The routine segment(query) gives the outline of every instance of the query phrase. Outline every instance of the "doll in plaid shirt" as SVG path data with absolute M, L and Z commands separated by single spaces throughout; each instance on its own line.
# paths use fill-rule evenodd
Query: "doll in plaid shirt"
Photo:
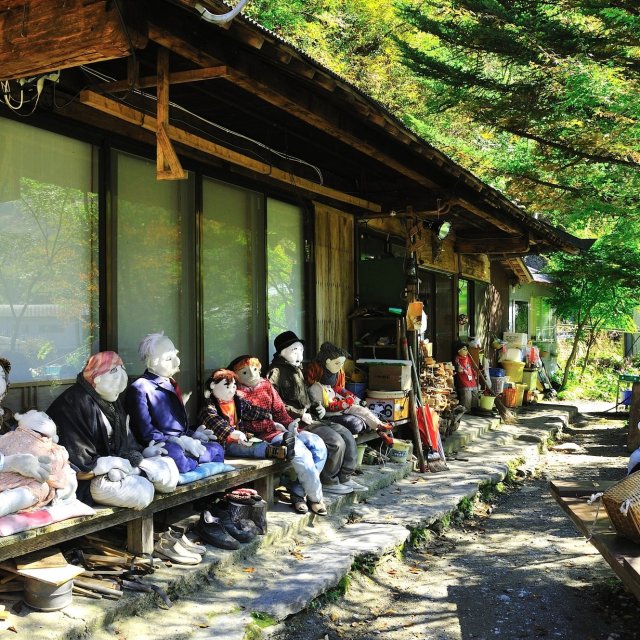
M 247 355 L 236 358 L 228 367 L 233 370 L 238 380 L 238 395 L 269 412 L 272 420 L 253 420 L 251 428 L 254 434 L 271 443 L 279 442 L 288 434 L 295 434 L 294 456 L 291 463 L 297 473 L 297 480 L 290 487 L 292 509 L 298 513 L 305 514 L 310 508 L 316 515 L 326 515 L 320 476 L 328 455 L 326 446 L 320 436 L 301 429 L 299 419 L 295 419 L 287 412 L 286 407 L 277 390 L 270 381 L 260 376 L 261 364 L 258 358 Z
M 216 438 L 225 448 L 226 454 L 233 457 L 290 459 L 294 457 L 295 435 L 286 432 L 284 437 L 274 444 L 259 438 L 249 438 L 247 434 L 255 434 L 252 421 L 256 420 L 265 423 L 275 424 L 269 411 L 251 403 L 237 394 L 237 382 L 235 372 L 225 369 L 214 370 L 206 383 L 205 397 L 207 401 L 199 415 L 198 422 Z

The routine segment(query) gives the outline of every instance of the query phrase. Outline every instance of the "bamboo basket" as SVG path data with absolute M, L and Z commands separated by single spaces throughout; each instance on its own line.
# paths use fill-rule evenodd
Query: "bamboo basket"
M 617 533 L 622 536 L 636 543 L 640 543 L 640 470 L 628 476 L 605 491 L 602 498 L 606 511 Z

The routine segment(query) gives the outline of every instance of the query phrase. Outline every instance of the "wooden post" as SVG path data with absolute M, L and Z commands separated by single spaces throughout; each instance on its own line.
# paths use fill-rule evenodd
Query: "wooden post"
M 153 522 L 153 516 L 139 518 L 131 521 L 127 525 L 127 547 L 129 552 L 135 555 L 147 554 L 151 554 L 154 548 L 153 531 L 154 533 Z
M 629 416 L 629 425 L 627 445 L 627 450 L 631 452 L 640 447 L 640 429 L 637 427 L 640 420 L 640 382 L 633 382 L 632 387 L 632 393 Z
M 253 481 L 254 488 L 259 494 L 269 505 L 273 505 L 274 501 L 275 483 L 273 473 Z

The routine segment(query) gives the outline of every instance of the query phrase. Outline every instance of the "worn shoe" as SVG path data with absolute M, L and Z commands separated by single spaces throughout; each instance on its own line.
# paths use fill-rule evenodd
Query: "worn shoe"
M 179 541 L 169 536 L 161 536 L 154 548 L 154 553 L 173 562 L 178 564 L 193 565 L 199 564 L 202 559 L 199 554 L 188 551 Z
M 283 460 L 287 459 L 288 451 L 287 447 L 282 445 L 268 445 L 264 455 L 268 459 L 274 459 Z
M 282 443 L 286 448 L 286 460 L 291 461 L 295 456 L 295 447 L 296 437 L 294 433 L 288 432 L 284 432 Z
M 240 544 L 237 540 L 227 533 L 218 519 L 211 515 L 210 511 L 203 511 L 196 527 L 199 536 L 207 543 L 222 549 L 233 550 L 240 548 Z
M 189 551 L 201 555 L 206 553 L 206 547 L 202 545 L 196 543 L 192 541 L 185 535 L 171 529 L 169 529 L 160 536 L 165 537 L 173 539 L 179 541 L 182 546 Z
M 296 495 L 292 495 L 291 505 L 295 512 L 300 514 L 304 514 L 308 513 L 309 509 L 305 498 Z
M 344 483 L 338 483 L 332 484 L 323 485 L 323 493 L 330 493 L 340 495 L 344 495 L 349 494 L 353 492 L 353 488 Z
M 310 510 L 316 515 L 321 516 L 327 516 L 327 509 L 325 503 L 322 501 L 318 502 L 310 502 L 309 505 Z
M 259 534 L 258 529 L 254 522 L 248 519 L 233 520 L 229 511 L 221 508 L 218 508 L 211 511 L 211 515 L 219 520 L 222 527 L 225 531 L 239 542 L 244 543 L 249 542 L 254 539 Z
M 342 483 L 344 486 L 351 487 L 354 492 L 365 492 L 369 490 L 367 486 L 360 484 L 352 478 L 347 481 Z

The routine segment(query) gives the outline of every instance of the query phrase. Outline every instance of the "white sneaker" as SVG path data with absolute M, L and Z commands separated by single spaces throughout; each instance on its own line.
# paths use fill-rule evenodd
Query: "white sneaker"
M 367 486 L 360 484 L 353 479 L 354 478 L 349 478 L 349 480 L 343 483 L 344 486 L 351 487 L 354 492 L 365 492 L 369 490 Z
M 162 557 L 170 560 L 178 564 L 194 565 L 200 563 L 202 559 L 200 555 L 189 551 L 177 540 L 167 536 L 159 538 L 154 548 L 154 553 Z
M 354 488 L 343 483 L 336 483 L 338 484 L 323 485 L 323 492 L 326 493 L 344 495 L 354 492 Z
M 179 532 L 170 529 L 162 535 L 169 538 L 180 542 L 181 546 L 191 553 L 202 555 L 206 553 L 207 549 L 202 545 L 196 543 L 191 540 L 184 534 L 180 534 Z

